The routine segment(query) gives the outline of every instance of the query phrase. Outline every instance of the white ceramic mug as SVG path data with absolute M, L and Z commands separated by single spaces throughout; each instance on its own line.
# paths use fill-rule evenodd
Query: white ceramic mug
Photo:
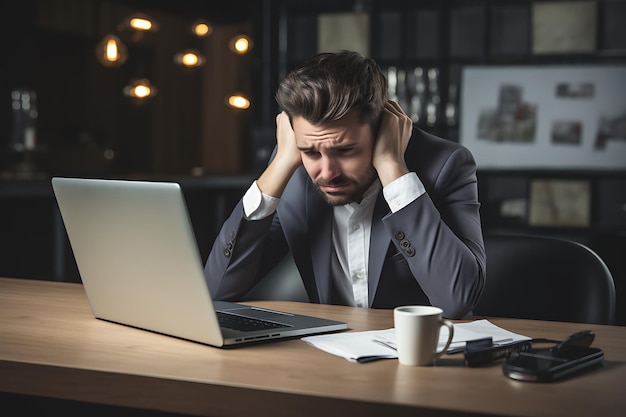
M 429 306 L 403 306 L 394 308 L 394 325 L 396 333 L 397 350 L 399 362 L 404 365 L 422 366 L 430 365 L 447 351 L 454 336 L 454 328 L 452 322 L 443 318 L 443 310 L 437 307 Z M 437 350 L 441 327 L 447 327 L 450 331 L 444 349 Z

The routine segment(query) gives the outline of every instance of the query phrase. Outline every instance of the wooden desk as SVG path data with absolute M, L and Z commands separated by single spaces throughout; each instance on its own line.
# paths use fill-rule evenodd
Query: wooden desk
M 463 367 L 462 356 L 445 356 L 433 367 L 404 367 L 393 359 L 364 364 L 352 363 L 319 350 L 298 339 L 225 350 L 93 319 L 81 284 L 0 278 L 0 391 L 171 413 L 220 416 L 405 416 L 428 415 L 586 416 L 618 416 L 626 412 L 626 331 L 625 327 L 503 319 L 492 319 L 493 324 L 532 337 L 564 338 L 578 330 L 591 329 L 596 333 L 595 345 L 605 350 L 604 366 L 582 376 L 557 383 L 541 384 L 514 381 L 503 376 L 499 364 L 483 368 Z M 392 328 L 392 311 L 289 302 L 257 302 L 252 304 L 346 321 L 353 331 Z

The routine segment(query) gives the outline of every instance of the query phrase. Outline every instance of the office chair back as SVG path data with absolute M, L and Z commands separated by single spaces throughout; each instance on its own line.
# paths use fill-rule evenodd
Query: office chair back
M 480 300 L 474 311 L 475 316 L 488 316 L 604 324 L 613 324 L 615 313 L 615 288 L 612 276 L 604 261 L 590 248 L 580 243 L 564 239 L 541 236 L 505 235 L 485 235 L 485 248 L 487 256 L 486 285 Z

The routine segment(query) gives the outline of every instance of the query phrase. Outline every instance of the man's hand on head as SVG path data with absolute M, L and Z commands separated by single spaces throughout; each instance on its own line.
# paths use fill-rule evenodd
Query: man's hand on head
M 296 168 L 302 164 L 302 161 L 300 151 L 297 147 L 296 143 L 295 134 L 288 116 L 285 112 L 282 112 L 277 115 L 276 120 L 277 153 L 275 157 L 284 160 L 286 165 L 290 165 Z
M 404 157 L 412 132 L 412 121 L 395 101 L 388 101 L 385 106 L 381 115 L 381 122 L 375 142 L 373 152 L 372 163 L 377 172 L 383 186 L 387 185 L 396 179 L 409 172 Z
M 266 169 L 261 175 L 257 181 L 257 185 L 262 192 L 273 197 L 280 198 L 287 183 L 295 171 L 302 163 L 300 151 L 297 147 L 294 133 L 288 116 L 284 111 L 276 116 L 276 131 L 277 147 L 276 154 Z

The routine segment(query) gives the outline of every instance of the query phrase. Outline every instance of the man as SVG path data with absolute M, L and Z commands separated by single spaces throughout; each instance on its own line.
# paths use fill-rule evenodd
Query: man
M 354 52 L 320 53 L 287 75 L 280 84 L 275 97 L 282 111 L 276 118 L 277 146 L 269 165 L 249 189 L 222 227 L 206 263 L 205 273 L 212 296 L 217 299 L 236 299 L 242 296 L 291 250 L 311 302 L 382 308 L 411 304 L 431 304 L 442 308 L 447 317 L 460 318 L 470 313 L 481 293 L 485 278 L 485 255 L 480 221 L 475 162 L 470 152 L 458 144 L 432 136 L 416 128 L 397 103 L 387 100 L 387 83 L 382 71 L 374 61 Z

